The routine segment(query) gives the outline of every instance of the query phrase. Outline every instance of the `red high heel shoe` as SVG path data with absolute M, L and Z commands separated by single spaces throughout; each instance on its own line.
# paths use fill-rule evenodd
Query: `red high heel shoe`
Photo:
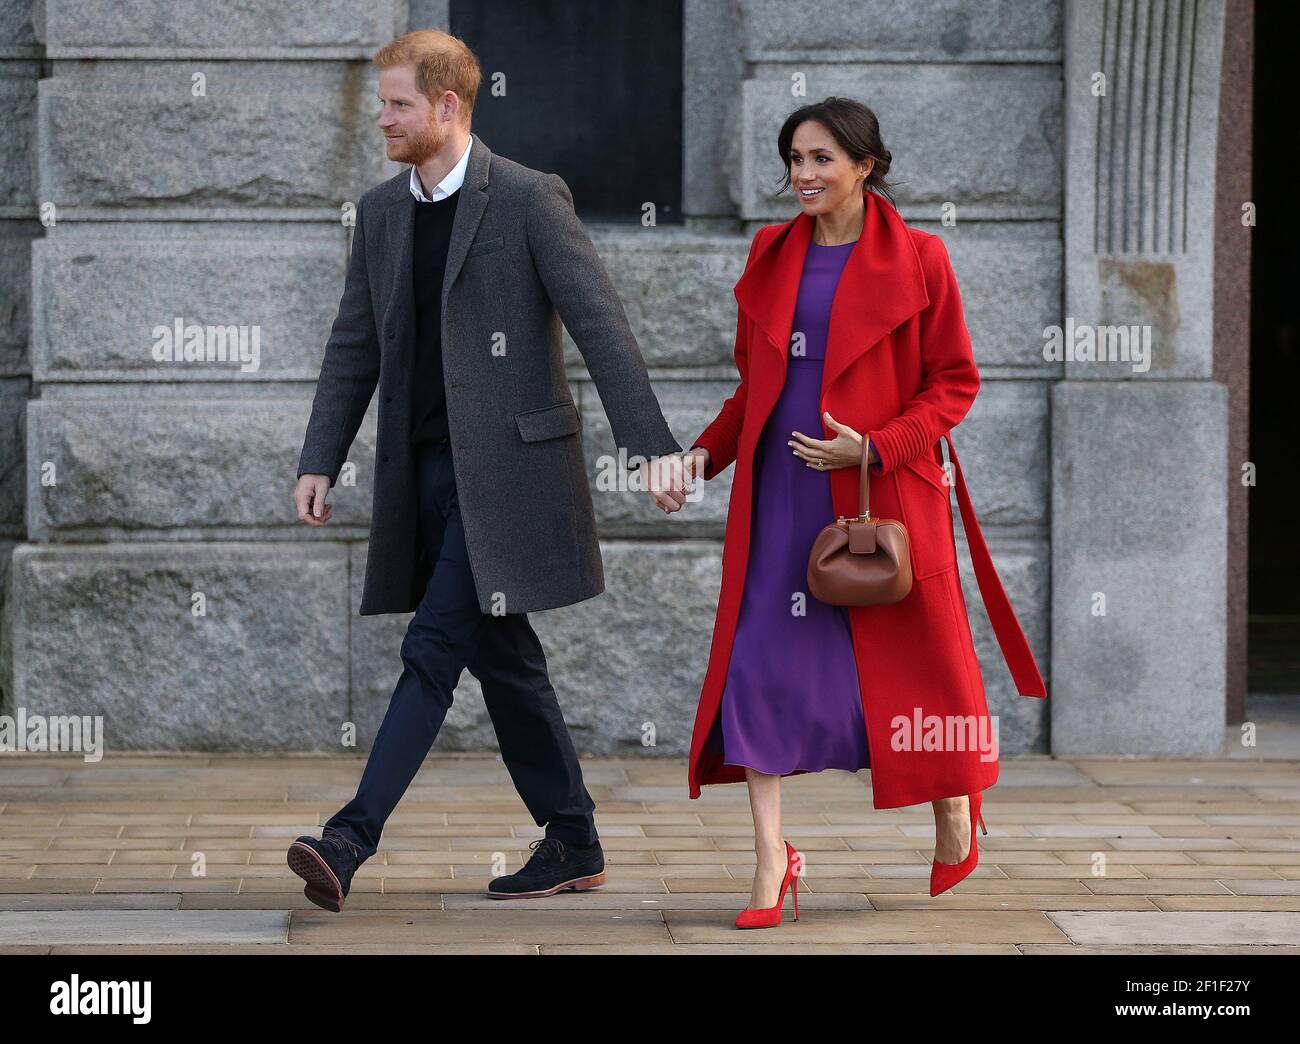
M 978 849 L 976 840 L 975 825 L 977 821 L 987 836 L 988 831 L 984 825 L 981 810 L 982 796 L 980 791 L 969 796 L 971 823 L 971 838 L 968 854 L 963 860 L 955 864 L 942 863 L 936 859 L 932 861 L 932 869 L 930 881 L 930 896 L 934 897 L 951 888 L 971 873 L 978 864 Z
M 775 926 L 781 923 L 783 901 L 788 887 L 793 883 L 794 920 L 798 921 L 798 888 L 796 866 L 796 852 L 787 840 L 785 844 L 787 852 L 787 865 L 777 902 L 772 908 L 746 908 L 739 913 L 735 922 L 736 928 L 759 928 Z

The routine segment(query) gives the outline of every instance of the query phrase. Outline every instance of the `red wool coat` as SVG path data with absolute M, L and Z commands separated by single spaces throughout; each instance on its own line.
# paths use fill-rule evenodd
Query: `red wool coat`
M 955 279 L 942 238 L 907 225 L 887 199 L 868 191 L 863 232 L 845 264 L 832 307 L 822 384 L 821 410 L 870 438 L 882 463 L 872 466 L 871 514 L 902 520 L 910 536 L 914 583 L 907 597 L 892 605 L 848 608 L 870 754 L 874 808 L 892 808 L 966 794 L 993 786 L 998 776 L 998 761 L 970 740 L 923 743 L 911 726 L 936 714 L 946 730 L 963 721 L 978 729 L 968 736 L 993 736 L 958 572 L 951 505 L 938 443 L 947 439 L 959 506 L 983 602 L 1020 696 L 1046 697 L 1044 682 L 989 556 L 948 431 L 966 416 L 981 385 Z M 698 798 L 703 784 L 744 782 L 744 768 L 722 764 L 720 710 L 750 551 L 754 453 L 761 431 L 781 393 L 800 277 L 814 221 L 802 212 L 788 222 L 759 229 L 735 293 L 739 305 L 735 349 L 740 385 L 694 444 L 710 450 L 706 480 L 736 462 L 724 544 L 721 588 L 709 658 L 693 732 L 688 772 L 690 798 Z M 836 515 L 858 515 L 859 468 L 847 467 L 827 471 Z M 830 440 L 836 435 L 823 418 L 823 431 L 803 433 Z M 779 550 L 806 559 L 810 548 L 792 547 Z

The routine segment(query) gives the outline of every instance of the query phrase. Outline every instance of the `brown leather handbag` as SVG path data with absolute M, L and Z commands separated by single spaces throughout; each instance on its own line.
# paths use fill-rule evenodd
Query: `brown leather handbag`
M 908 533 L 902 522 L 894 519 L 870 518 L 869 513 L 869 441 L 863 436 L 860 466 L 860 514 L 856 518 L 843 516 L 824 527 L 813 543 L 807 570 L 807 577 L 810 593 L 822 602 L 835 605 L 867 606 L 897 603 L 909 593 L 913 580 Z

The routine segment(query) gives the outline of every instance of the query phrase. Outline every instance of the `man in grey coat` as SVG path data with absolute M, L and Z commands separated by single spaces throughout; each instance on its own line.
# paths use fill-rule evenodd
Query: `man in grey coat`
M 690 487 L 677 444 L 662 414 L 620 302 L 575 212 L 564 180 L 494 155 L 469 126 L 481 69 L 464 42 L 434 29 L 402 36 L 375 54 L 388 157 L 412 167 L 364 194 L 358 204 L 345 286 L 326 349 L 301 455 L 294 498 L 301 520 L 322 527 L 330 517 L 326 495 L 336 482 L 377 385 L 379 401 L 371 531 L 360 614 L 415 612 L 402 645 L 403 669 L 353 800 L 328 821 L 322 839 L 300 836 L 289 849 L 288 865 L 306 881 L 305 895 L 322 908 L 340 911 L 356 867 L 376 851 L 383 826 L 432 746 L 465 667 L 479 680 L 510 777 L 544 836 L 520 872 L 492 880 L 488 893 L 499 899 L 538 896 L 603 884 L 604 865 L 588 793 L 527 612 L 581 602 L 604 591 L 604 579 L 581 440 L 581 421 L 564 373 L 561 320 L 584 357 L 616 440 L 663 511 L 678 510 Z

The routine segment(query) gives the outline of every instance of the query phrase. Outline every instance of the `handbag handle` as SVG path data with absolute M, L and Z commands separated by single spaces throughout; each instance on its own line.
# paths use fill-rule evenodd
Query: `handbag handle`
M 860 513 L 854 520 L 859 521 L 866 521 L 869 517 L 869 500 L 870 486 L 869 463 L 869 440 L 864 433 L 861 440 L 860 477 L 859 502 Z M 836 521 L 841 522 L 851 521 L 846 516 L 840 516 Z

